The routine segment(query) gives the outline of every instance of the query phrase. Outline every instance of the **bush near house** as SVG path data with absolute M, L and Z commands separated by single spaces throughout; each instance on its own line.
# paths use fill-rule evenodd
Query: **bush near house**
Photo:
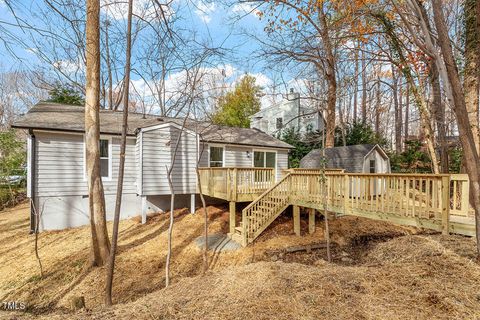
M 14 205 L 25 198 L 26 172 L 24 167 L 26 158 L 26 154 L 23 141 L 17 136 L 13 130 L 2 132 L 0 132 L 0 197 L 0 209 Z

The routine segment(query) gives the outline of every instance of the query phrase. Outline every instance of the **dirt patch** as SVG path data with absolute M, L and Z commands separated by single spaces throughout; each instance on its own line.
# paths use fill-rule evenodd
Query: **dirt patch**
M 278 262 L 258 262 L 214 272 L 210 272 L 203 276 L 182 279 L 167 289 L 158 290 L 132 303 L 120 304 L 109 310 L 84 311 L 68 316 L 73 319 L 93 318 L 100 319 L 198 319 L 388 319 L 476 319 L 480 313 L 480 296 L 477 291 L 480 284 L 480 267 L 468 259 L 445 247 L 435 237 L 414 235 L 395 238 L 378 244 L 369 253 L 370 263 L 353 267 L 323 262 L 312 265 Z M 49 315 L 47 319 L 60 319 L 65 315 Z
M 71 297 L 84 296 L 88 311 L 67 317 L 124 318 L 236 319 L 253 318 L 395 318 L 422 318 L 451 315 L 465 319 L 479 311 L 477 305 L 473 305 L 477 298 L 474 288 L 480 284 L 478 266 L 470 262 L 475 255 L 475 242 L 465 237 L 422 234 L 421 230 L 353 217 L 341 217 L 330 221 L 333 263 L 325 263 L 325 250 L 321 249 L 310 252 L 284 253 L 286 247 L 324 242 L 324 221 L 317 217 L 316 232 L 309 235 L 306 215 L 302 216 L 302 237 L 294 236 L 292 219 L 288 212 L 277 219 L 253 245 L 234 252 L 222 252 L 209 255 L 210 271 L 205 277 L 201 277 L 202 263 L 202 252 L 195 244 L 195 240 L 203 234 L 203 213 L 200 209 L 193 215 L 186 210 L 175 210 L 172 275 L 172 287 L 164 291 L 164 269 L 168 216 L 164 214 L 152 217 L 144 226 L 133 219 L 120 222 L 119 250 L 114 283 L 114 302 L 121 305 L 107 311 L 103 310 L 103 293 L 105 272 L 103 268 L 85 269 L 89 251 L 89 232 L 88 227 L 40 233 L 40 253 L 46 274 L 44 278 L 39 278 L 38 265 L 33 253 L 33 236 L 29 235 L 28 204 L 0 213 L 0 301 L 24 301 L 32 313 L 49 313 L 60 318 L 59 312 L 67 312 Z M 225 233 L 228 229 L 228 208 L 209 206 L 208 211 L 209 233 Z M 414 304 L 417 298 L 423 304 L 413 314 L 409 313 L 409 304 Z M 463 284 L 470 291 L 460 292 Z M 401 281 L 395 282 L 401 273 Z

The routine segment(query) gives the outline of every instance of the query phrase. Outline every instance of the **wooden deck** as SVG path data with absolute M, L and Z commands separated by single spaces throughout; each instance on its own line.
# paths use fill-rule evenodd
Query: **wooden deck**
M 469 206 L 469 181 L 467 174 L 443 174 L 439 175 L 425 174 L 353 174 L 336 171 L 328 171 L 324 176 L 319 170 L 288 170 L 279 182 L 274 183 L 274 173 L 272 169 L 232 168 L 202 168 L 202 187 L 204 194 L 231 201 L 230 231 L 233 238 L 244 245 L 252 242 L 291 204 L 294 208 L 294 230 L 299 233 L 300 207 L 309 208 L 309 221 L 312 229 L 314 225 L 315 210 L 323 210 L 326 205 L 327 211 L 342 215 L 350 215 L 388 221 L 398 224 L 421 227 L 441 231 L 446 234 L 450 232 L 471 236 L 475 235 L 474 213 Z M 254 201 L 242 211 L 242 221 L 237 225 L 235 218 L 235 201 Z
M 212 168 L 199 168 L 201 188 L 204 195 L 221 199 L 231 202 L 250 202 L 255 200 L 265 191 L 275 184 L 275 169 L 271 168 L 244 168 L 224 167 Z

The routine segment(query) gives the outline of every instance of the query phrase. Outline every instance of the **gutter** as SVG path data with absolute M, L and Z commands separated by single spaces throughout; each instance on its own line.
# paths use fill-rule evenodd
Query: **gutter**
M 67 132 L 74 133 L 79 133 L 84 134 L 85 132 L 84 130 L 64 129 L 53 128 L 37 127 L 30 127 L 18 125 L 13 124 L 12 126 L 11 124 L 11 128 L 18 129 L 28 129 L 29 131 L 33 130 L 44 131 Z M 121 133 L 116 132 L 100 131 L 100 134 L 109 135 L 121 136 Z M 134 134 L 130 133 L 126 135 L 129 136 L 136 136 L 135 132 Z
M 34 213 L 35 211 L 35 206 L 36 202 L 35 195 L 36 190 L 35 189 L 36 182 L 35 180 L 36 156 L 35 158 L 36 150 L 36 139 L 32 129 L 30 129 L 29 132 L 31 142 L 30 151 L 30 172 L 28 173 L 30 176 L 30 186 L 26 186 L 30 188 L 30 199 L 31 197 L 30 206 L 30 234 L 34 233 L 36 228 L 36 217 Z

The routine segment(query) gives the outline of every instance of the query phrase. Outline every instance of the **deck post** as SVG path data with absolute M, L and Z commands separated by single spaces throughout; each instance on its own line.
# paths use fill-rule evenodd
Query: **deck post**
M 146 196 L 142 196 L 141 199 L 141 205 L 142 209 L 141 216 L 141 223 L 144 224 L 146 223 L 147 215 L 147 203 Z
M 196 205 L 196 194 L 192 193 L 194 194 L 191 194 L 190 209 L 190 213 L 195 213 Z
M 309 234 L 313 234 L 315 231 L 315 209 L 311 208 L 309 210 Z
M 300 207 L 295 205 L 293 207 L 293 217 L 294 227 L 294 231 L 297 236 L 299 236 L 301 235 L 300 228 Z
M 236 221 L 236 202 L 234 201 L 230 201 L 229 203 L 229 207 L 230 215 L 229 224 L 230 228 L 229 229 L 231 234 L 233 234 L 235 233 Z
M 450 200 L 450 177 L 448 176 L 444 176 L 446 177 L 442 177 L 442 234 L 444 235 L 448 235 L 449 233 L 449 222 Z
M 349 185 L 350 183 L 348 174 L 344 174 L 344 178 L 343 180 L 344 186 L 343 190 L 344 196 L 344 210 L 343 214 L 345 215 L 348 213 L 349 209 L 349 197 L 350 199 Z
M 237 185 L 238 182 L 237 181 L 238 172 L 237 168 L 234 168 L 233 173 L 233 180 L 231 188 L 231 198 L 233 201 L 237 201 L 238 186 Z

